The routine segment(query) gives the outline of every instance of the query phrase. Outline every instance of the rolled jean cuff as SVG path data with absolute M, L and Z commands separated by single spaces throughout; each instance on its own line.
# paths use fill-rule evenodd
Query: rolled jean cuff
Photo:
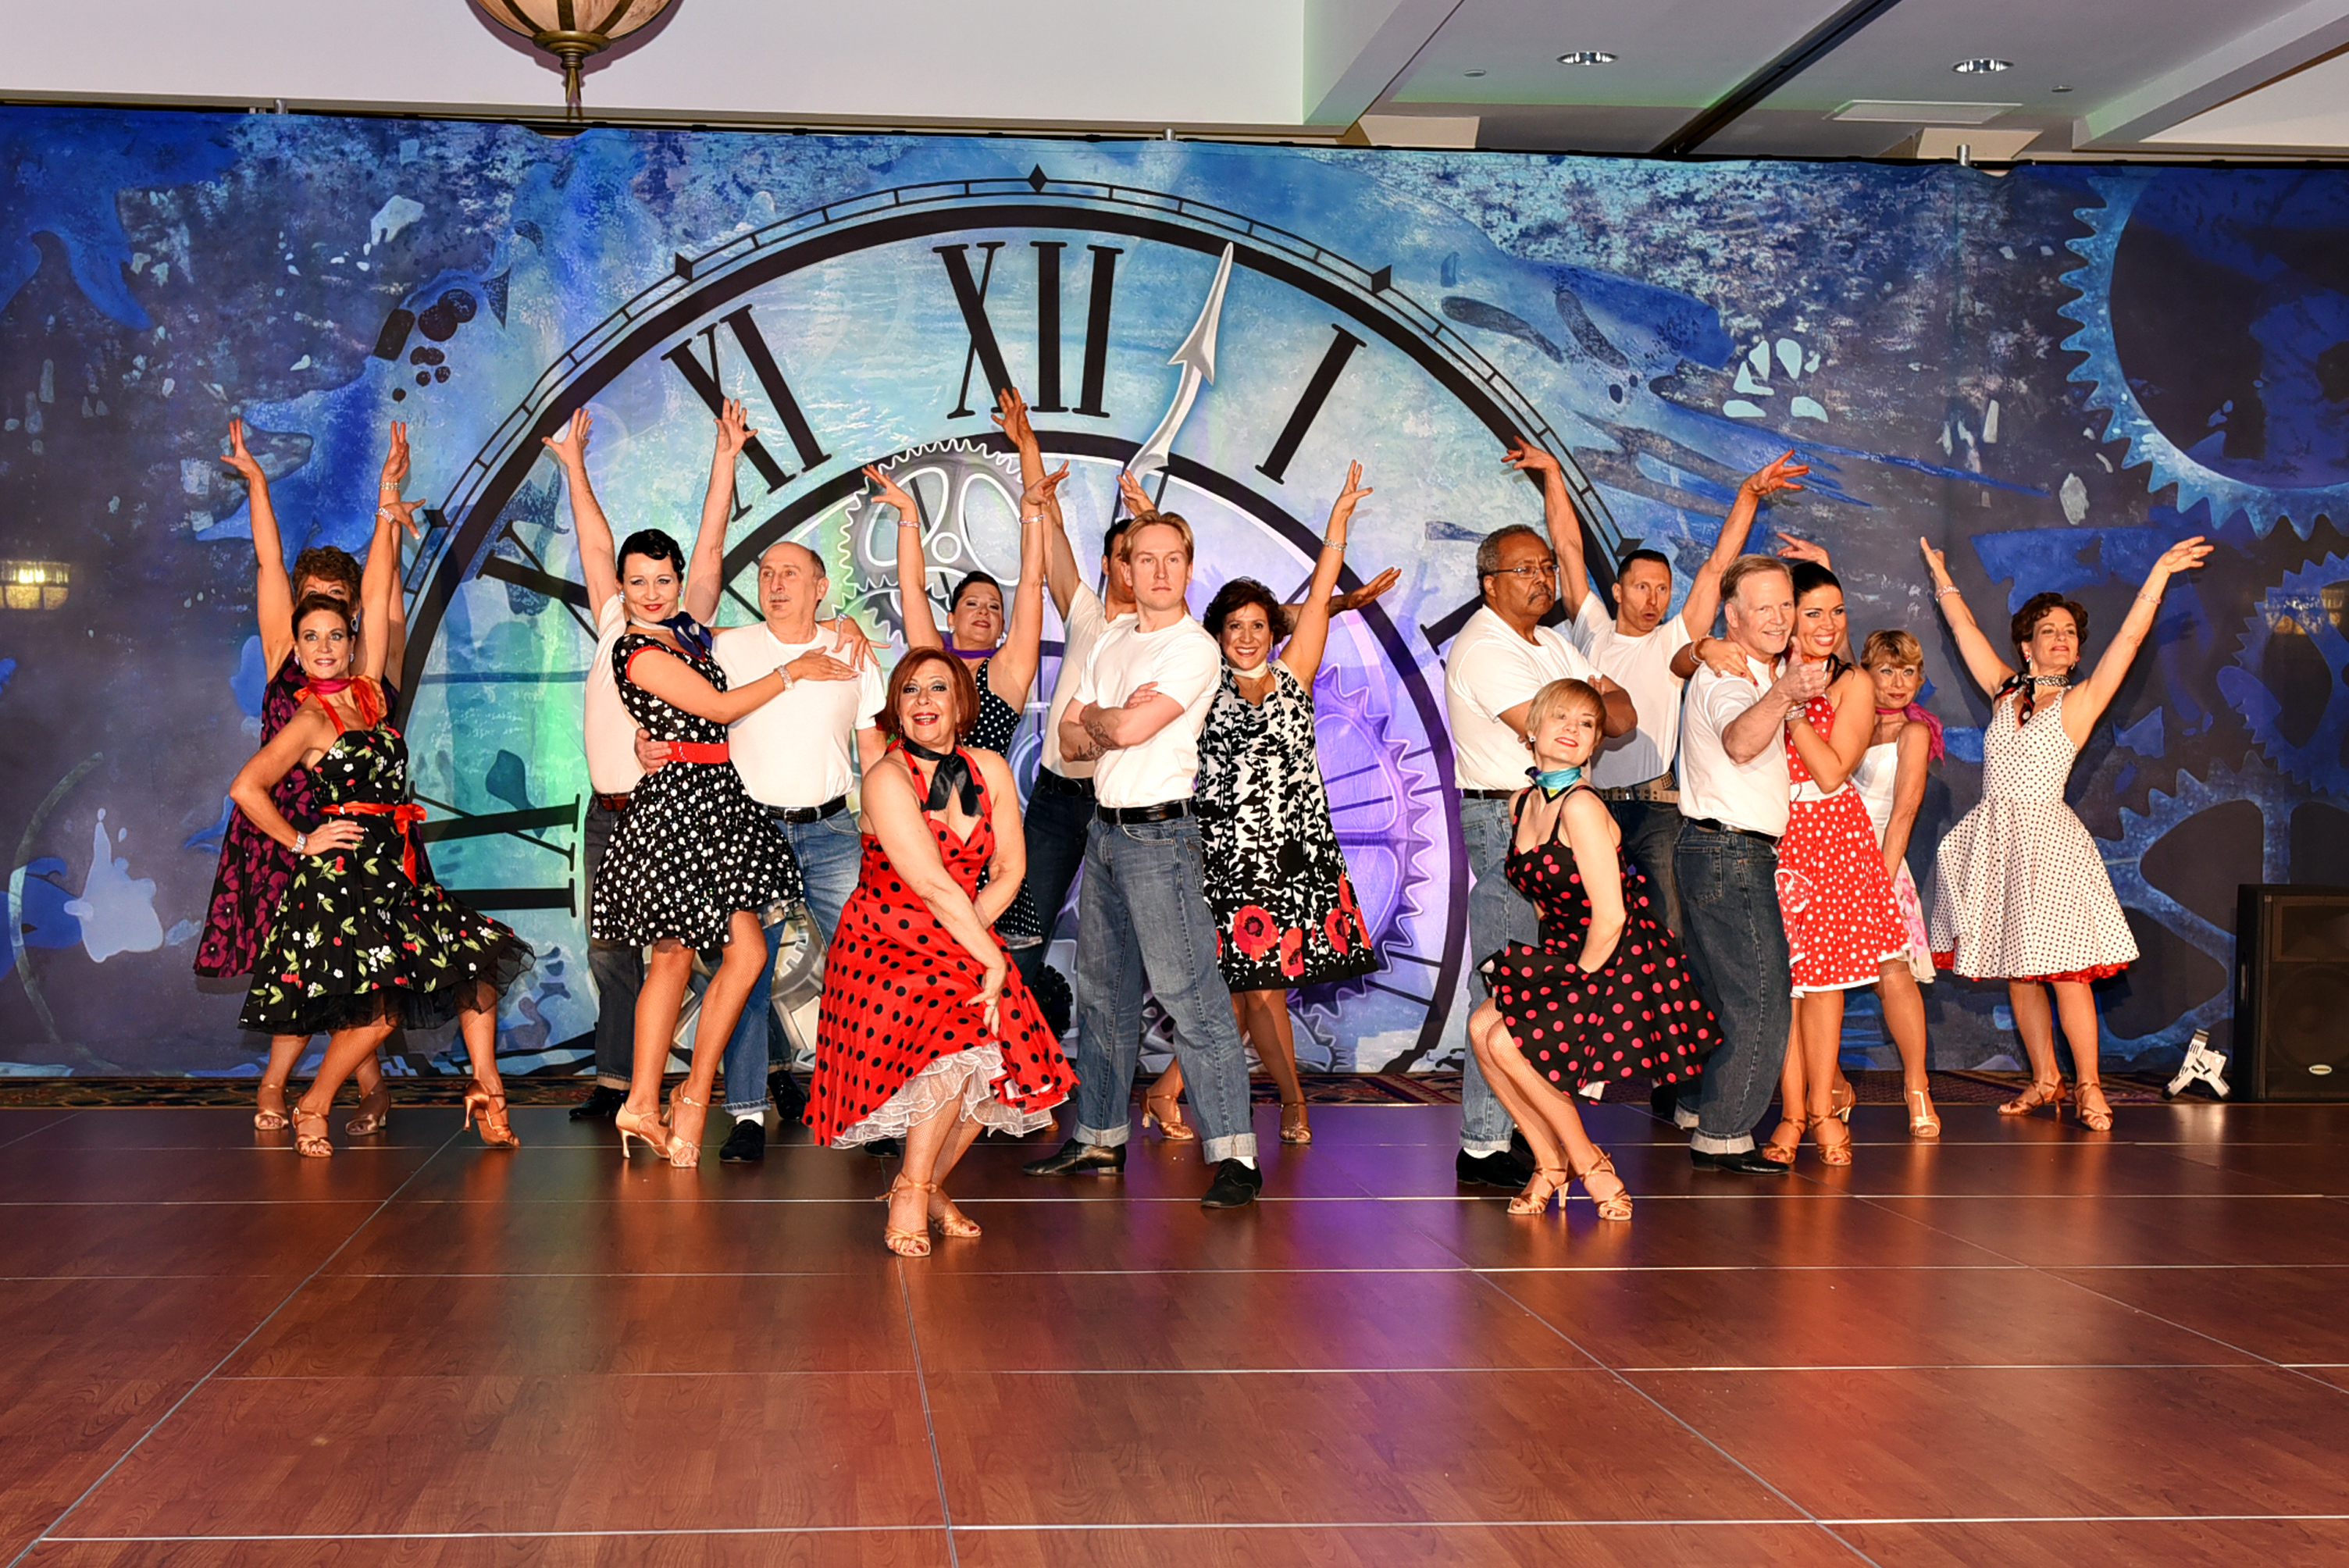
M 1512 1145 L 1511 1140 L 1505 1138 L 1497 1141 L 1487 1140 L 1474 1140 L 1463 1138 L 1460 1147 L 1463 1152 L 1474 1157 L 1485 1157 L 1510 1152 Z
M 1755 1147 L 1751 1132 L 1725 1136 L 1706 1133 L 1699 1130 L 1691 1136 L 1690 1147 L 1693 1151 L 1713 1155 L 1730 1154 L 1750 1151 Z
M 624 1092 L 631 1086 L 627 1078 L 598 1072 L 595 1076 L 595 1081 L 597 1088 L 616 1089 Z
M 758 1115 L 761 1116 L 770 1101 L 768 1097 L 763 1096 L 745 1102 L 738 1102 L 729 1099 L 722 1108 L 725 1112 L 739 1119 Z
M 1227 1159 L 1240 1158 L 1254 1161 L 1257 1157 L 1257 1134 L 1250 1132 L 1203 1139 L 1201 1145 L 1204 1162 L 1212 1165 Z
M 1074 1127 L 1071 1136 L 1085 1145 L 1092 1147 L 1117 1148 L 1124 1145 L 1130 1140 L 1131 1126 L 1123 1122 L 1112 1128 L 1100 1129 L 1088 1127 L 1080 1122 Z

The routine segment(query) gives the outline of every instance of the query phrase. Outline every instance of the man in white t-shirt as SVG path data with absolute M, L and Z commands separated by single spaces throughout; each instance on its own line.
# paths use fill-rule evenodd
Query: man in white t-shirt
M 1574 678 L 1591 682 L 1606 697 L 1606 735 L 1627 735 L 1639 720 L 1629 696 L 1600 674 L 1559 630 L 1541 624 L 1557 602 L 1557 560 L 1537 530 L 1513 523 L 1485 537 L 1477 549 L 1476 567 L 1483 604 L 1468 620 L 1446 653 L 1445 695 L 1464 841 L 1473 881 L 1469 897 L 1470 963 L 1478 964 L 1510 942 L 1538 943 L 1538 913 L 1505 879 L 1503 870 L 1514 832 L 1510 806 L 1514 795 L 1526 787 L 1532 756 L 1524 738 L 1526 712 L 1535 695 L 1553 679 Z M 1523 1186 L 1532 1173 L 1510 1153 L 1511 1120 L 1471 1053 L 1464 1053 L 1461 1143 L 1454 1171 L 1460 1181 L 1513 1188 Z
M 614 532 L 594 493 L 585 461 L 593 420 L 584 407 L 575 412 L 561 435 L 542 438 L 565 475 L 583 582 L 595 620 L 596 647 L 587 671 L 584 704 L 584 738 L 592 795 L 582 831 L 584 872 L 591 888 L 616 826 L 645 771 L 666 758 L 667 746 L 645 742 L 619 698 L 612 660 L 612 648 L 629 623 L 617 570 Z M 633 1066 L 634 1017 L 642 975 L 642 950 L 590 942 L 589 968 L 597 996 L 595 1086 L 571 1111 L 573 1120 L 609 1119 L 624 1102 Z M 711 476 L 681 595 L 681 610 L 701 622 L 714 615 L 721 588 L 724 532 L 730 515 L 734 461 L 747 438 L 740 404 L 727 403 L 719 418 Z
M 1655 550 L 1633 550 L 1618 562 L 1612 609 L 1589 588 L 1579 525 L 1557 458 L 1528 446 L 1511 455 L 1516 467 L 1542 475 L 1554 548 L 1560 561 L 1561 603 L 1573 623 L 1576 642 L 1599 669 L 1628 689 L 1639 712 L 1639 728 L 1605 748 L 1594 767 L 1593 781 L 1616 819 L 1628 856 L 1644 871 L 1661 900 L 1664 920 L 1673 934 L 1683 930 L 1672 862 L 1681 820 L 1672 769 L 1679 736 L 1683 679 L 1673 672 L 1674 659 L 1684 646 L 1724 671 L 1742 670 L 1743 655 L 1726 640 L 1709 635 L 1720 603 L 1720 576 L 1742 552 L 1762 500 L 1782 490 L 1799 490 L 1806 469 L 1787 454 L 1743 480 L 1709 557 L 1694 575 L 1680 614 L 1670 614 L 1673 582 L 1670 559 Z
M 760 558 L 758 585 L 763 622 L 718 632 L 714 654 L 730 686 L 742 685 L 780 668 L 789 682 L 783 692 L 730 727 L 731 758 L 748 793 L 768 811 L 790 842 L 802 868 L 808 912 L 822 939 L 828 944 L 858 877 L 862 841 L 846 798 L 859 769 L 878 760 L 885 744 L 875 723 L 885 700 L 884 674 L 845 626 L 817 620 L 830 584 L 820 557 L 802 543 L 785 541 L 771 545 Z M 771 1092 L 787 1121 L 803 1099 L 785 1067 L 769 1078 L 775 1021 L 771 1002 L 772 974 L 784 927 L 781 922 L 767 926 L 768 959 L 747 998 L 725 1057 L 726 1108 L 736 1122 L 719 1154 L 722 1161 L 752 1162 L 764 1158 L 763 1113 Z
M 1825 665 L 1796 659 L 1781 676 L 1773 665 L 1785 648 L 1794 622 L 1793 581 L 1783 560 L 1751 554 L 1733 562 L 1722 579 L 1725 625 L 1743 665 L 1733 674 L 1701 667 L 1687 683 L 1680 745 L 1677 806 L 1684 820 L 1674 857 L 1683 901 L 1684 943 L 1693 973 L 1721 1026 L 1721 1043 L 1707 1056 L 1701 1077 L 1691 1147 L 1698 1169 L 1741 1174 L 1782 1175 L 1788 1170 L 1756 1151 L 1752 1134 L 1776 1088 L 1791 1021 L 1790 961 L 1776 892 L 1776 844 L 1788 822 L 1791 790 L 1784 736 L 1788 716 L 1825 687 Z
M 1135 616 L 1118 618 L 1100 636 L 1057 726 L 1061 757 L 1094 763 L 1095 818 L 1090 828 L 1080 903 L 1076 987 L 1081 1016 L 1074 1059 L 1081 1083 L 1073 1132 L 1056 1154 L 1025 1167 L 1031 1176 L 1118 1171 L 1123 1167 L 1145 988 L 1167 1014 L 1199 1127 L 1202 1153 L 1216 1172 L 1201 1205 L 1215 1210 L 1249 1205 L 1260 1189 L 1244 1050 L 1216 954 L 1216 924 L 1206 902 L 1202 840 L 1191 803 L 1199 738 L 1220 682 L 1221 651 L 1186 609 L 1194 543 L 1188 524 L 1175 514 L 1149 512 L 1134 519 L 1122 542 L 1136 603 Z

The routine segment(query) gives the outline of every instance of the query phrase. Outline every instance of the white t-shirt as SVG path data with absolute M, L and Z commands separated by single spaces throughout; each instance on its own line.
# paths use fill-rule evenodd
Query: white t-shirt
M 1222 660 L 1216 642 L 1196 621 L 1186 616 L 1155 632 L 1142 632 L 1137 616 L 1121 616 L 1106 627 L 1093 649 L 1072 698 L 1089 704 L 1120 707 L 1134 690 L 1149 682 L 1182 705 L 1184 712 L 1141 745 L 1106 752 L 1094 765 L 1096 800 L 1102 806 L 1121 808 L 1152 805 L 1190 798 L 1198 764 L 1197 741 L 1218 688 Z
M 1622 634 L 1598 593 L 1587 593 L 1574 623 L 1577 642 L 1600 672 L 1627 689 L 1637 710 L 1638 727 L 1631 734 L 1608 740 L 1594 770 L 1592 782 L 1600 789 L 1621 788 L 1643 783 L 1671 772 L 1679 740 L 1682 683 L 1670 673 L 1672 658 L 1692 641 L 1682 615 L 1673 613 L 1645 634 Z
M 1788 824 L 1791 784 L 1783 735 L 1775 737 L 1754 758 L 1741 765 L 1729 758 L 1722 733 L 1758 700 L 1775 677 L 1770 666 L 1746 655 L 1754 684 L 1701 666 L 1686 686 L 1679 769 L 1679 808 L 1683 816 L 1779 837 Z
M 1043 732 L 1043 767 L 1067 779 L 1082 779 L 1093 777 L 1094 761 L 1067 761 L 1062 758 L 1058 733 L 1061 716 L 1074 696 L 1098 641 L 1109 624 L 1101 598 L 1092 589 L 1081 583 L 1071 598 L 1064 627 L 1064 645 Z
M 846 792 L 854 780 L 854 732 L 873 725 L 885 701 L 884 678 L 877 658 L 854 680 L 803 680 L 733 723 L 729 733 L 733 763 L 749 794 L 762 804 L 786 808 L 813 808 Z M 762 624 L 720 630 L 715 636 L 715 656 L 732 689 L 754 682 L 809 650 L 818 650 L 843 659 L 833 634 L 822 632 L 810 643 L 783 644 Z
M 598 609 L 596 627 L 598 640 L 593 661 L 587 672 L 584 702 L 584 737 L 591 789 L 597 794 L 627 795 L 640 783 L 644 771 L 635 757 L 636 720 L 627 713 L 617 691 L 612 656 L 615 645 L 629 624 L 624 598 L 616 592 Z
M 1455 756 L 1455 783 L 1463 789 L 1494 789 L 1524 788 L 1532 758 L 1521 733 L 1501 721 L 1499 715 L 1531 699 L 1546 684 L 1559 678 L 1590 679 L 1597 670 L 1568 637 L 1552 626 L 1536 626 L 1532 642 L 1519 635 L 1487 604 L 1472 614 L 1453 644 L 1446 663 L 1446 708 Z

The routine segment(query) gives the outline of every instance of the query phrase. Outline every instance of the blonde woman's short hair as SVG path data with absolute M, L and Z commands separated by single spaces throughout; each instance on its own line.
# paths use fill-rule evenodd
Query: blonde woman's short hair
M 1556 713 L 1578 707 L 1587 709 L 1598 719 L 1603 730 L 1606 714 L 1605 698 L 1595 687 L 1583 680 L 1569 677 L 1553 680 L 1542 686 L 1529 702 L 1526 718 L 1527 738 L 1546 720 Z

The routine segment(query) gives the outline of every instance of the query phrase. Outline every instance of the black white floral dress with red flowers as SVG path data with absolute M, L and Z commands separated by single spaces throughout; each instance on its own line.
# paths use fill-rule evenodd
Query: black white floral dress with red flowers
M 1590 1082 L 1640 1078 L 1675 1084 L 1696 1077 L 1704 1056 L 1721 1042 L 1720 1024 L 1699 995 L 1686 955 L 1661 919 L 1661 907 L 1643 872 L 1617 848 L 1616 854 L 1627 923 L 1609 961 L 1596 972 L 1585 972 L 1578 963 L 1593 910 L 1575 857 L 1561 835 L 1563 811 L 1549 837 L 1526 849 L 1513 848 L 1504 862 L 1505 878 L 1540 912 L 1539 946 L 1511 942 L 1482 965 L 1491 997 L 1527 1061 L 1561 1092 L 1573 1093 Z M 1518 812 L 1532 791 L 1519 796 Z
M 1242 697 L 1233 671 L 1226 665 L 1201 738 L 1195 798 L 1202 826 L 1206 899 L 1217 923 L 1219 970 L 1232 991 L 1288 989 L 1351 979 L 1380 967 L 1334 828 L 1315 746 L 1314 701 L 1310 691 L 1276 659 L 1274 688 L 1260 705 Z

